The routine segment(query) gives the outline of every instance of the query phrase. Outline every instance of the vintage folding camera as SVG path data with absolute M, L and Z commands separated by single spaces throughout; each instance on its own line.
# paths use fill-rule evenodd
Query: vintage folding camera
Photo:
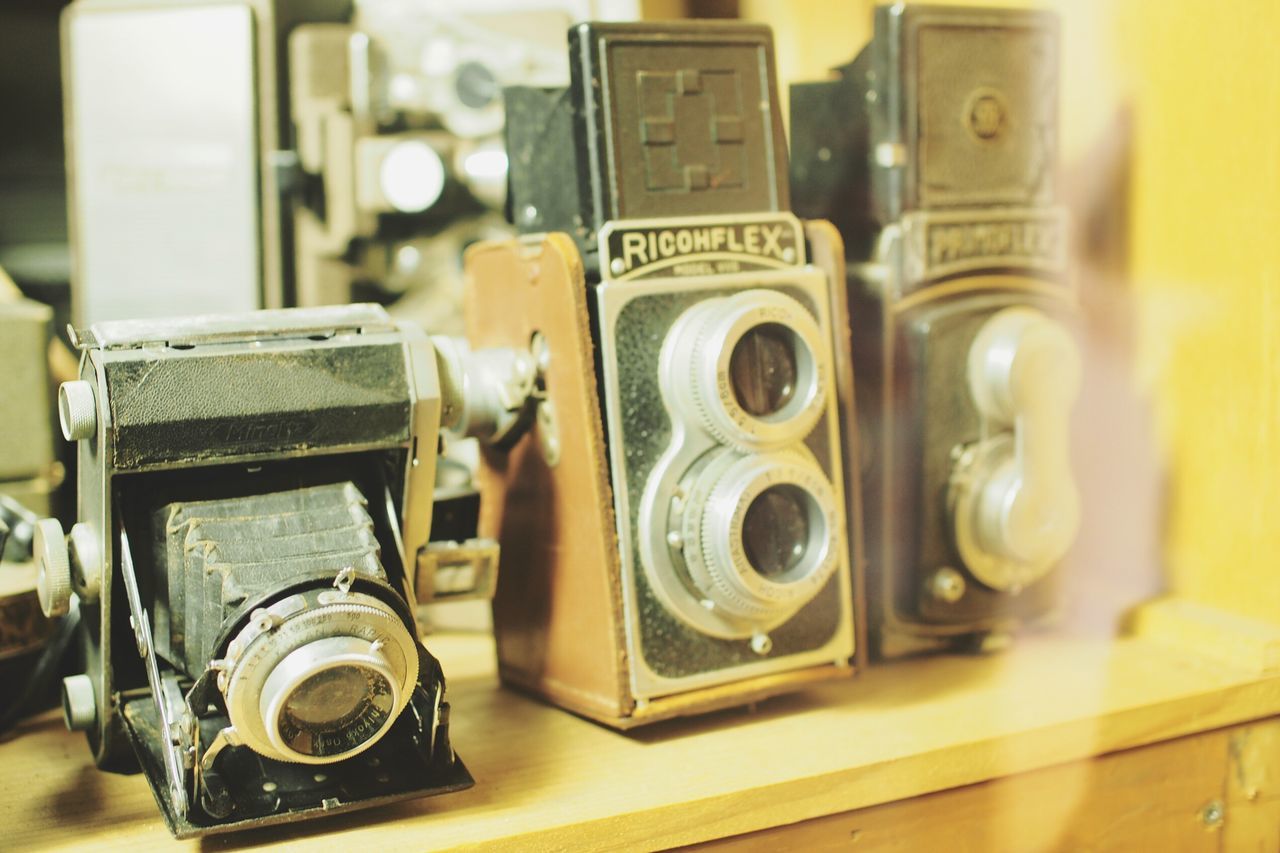
M 789 211 L 786 154 L 775 85 L 772 35 L 766 27 L 738 23 L 612 24 L 579 24 L 569 32 L 572 84 L 567 90 L 507 89 L 512 210 L 525 238 L 473 246 L 467 255 L 469 335 L 474 346 L 530 346 L 539 367 L 533 433 L 509 449 L 487 451 L 481 472 L 482 530 L 522 557 L 520 570 L 506 573 L 494 599 L 494 619 L 501 678 L 581 714 L 619 728 L 754 700 L 850 673 L 855 650 L 854 602 L 843 461 L 841 388 L 848 366 L 839 237 L 827 223 L 803 224 Z
M 449 707 L 439 662 L 421 645 L 413 607 L 423 597 L 453 594 L 466 584 L 466 561 L 444 559 L 437 550 L 432 497 L 441 426 L 484 435 L 513 420 L 490 376 L 505 377 L 503 353 L 471 354 L 463 346 L 437 347 L 420 330 L 395 324 L 377 306 L 361 305 L 162 320 L 101 322 L 72 335 L 82 353 L 80 377 L 59 389 L 63 433 L 78 443 L 79 517 L 66 538 L 56 519 L 38 523 L 35 542 L 44 612 L 59 616 L 78 600 L 86 671 L 63 682 L 68 727 L 86 731 L 99 766 L 125 772 L 141 764 L 172 831 L 181 837 L 285 821 L 466 788 L 473 782 L 449 743 Z M 478 359 L 495 369 L 471 370 Z
M 414 319 L 439 332 L 450 319 L 460 327 L 460 247 L 471 241 L 510 232 L 500 216 L 508 168 L 501 142 L 503 84 L 563 85 L 568 76 L 562 34 L 582 2 L 493 0 L 465 9 L 412 0 L 75 0 L 63 19 L 70 203 L 76 255 L 75 322 L 370 300 L 388 303 L 407 295 L 416 296 Z M 173 269 L 187 270 L 182 282 L 173 281 Z M 155 227 L 140 233 L 139 220 Z
M 1069 419 L 1080 381 L 1081 361 L 1072 329 L 1075 311 L 1068 259 L 1068 220 L 1056 194 L 1059 37 L 1056 17 L 1046 12 L 896 5 L 877 8 L 873 41 L 831 81 L 792 87 L 792 180 L 798 212 L 835 221 L 848 247 L 850 308 L 863 454 L 861 461 L 868 555 L 869 631 L 881 656 L 944 644 L 994 644 L 1020 623 L 1044 617 L 1055 609 L 1055 572 L 1077 533 L 1079 509 L 1068 453 Z

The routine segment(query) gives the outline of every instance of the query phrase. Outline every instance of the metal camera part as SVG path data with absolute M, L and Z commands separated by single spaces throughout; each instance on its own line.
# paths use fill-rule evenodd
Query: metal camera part
M 701 632 L 724 637 L 747 637 L 764 632 L 787 619 L 822 589 L 838 566 L 839 533 L 838 502 L 828 477 L 813 460 L 798 453 L 777 452 L 743 455 L 729 449 L 708 451 L 710 459 L 677 487 L 671 501 L 666 538 L 670 561 L 645 562 L 651 581 L 677 615 Z
M 746 450 L 761 450 L 793 444 L 811 430 L 826 409 L 829 369 L 822 333 L 812 315 L 790 296 L 761 288 L 702 303 L 681 315 L 664 343 L 663 367 L 673 401 L 687 411 L 698 413 L 702 427 L 724 443 Z
M 660 363 L 663 400 L 678 425 L 672 432 L 674 443 L 649 479 L 640 518 L 643 564 L 651 584 L 668 608 L 695 629 L 721 637 L 750 637 L 785 621 L 824 586 L 839 564 L 840 528 L 837 497 L 829 476 L 807 452 L 796 452 L 830 406 L 828 345 L 813 315 L 793 297 L 774 290 L 755 288 L 695 303 L 676 319 L 662 345 Z M 787 542 L 788 556 L 766 555 L 770 536 Z
M 218 685 L 227 701 L 228 715 L 240 741 L 266 757 L 309 764 L 329 764 L 355 756 L 377 743 L 401 713 L 409 699 L 418 674 L 416 642 L 397 614 L 375 597 L 348 592 L 310 608 L 296 606 L 262 610 L 232 639 Z
M 1071 326 L 1075 308 L 1068 251 L 1068 221 L 1056 187 L 1059 42 L 1057 17 L 1045 11 L 892 5 L 876 8 L 874 38 L 834 80 L 792 87 L 792 185 L 798 211 L 831 220 L 842 230 L 848 252 L 854 365 L 863 424 L 869 616 L 878 654 L 889 657 L 1008 631 L 1052 614 L 1056 607 L 1056 573 L 1078 532 L 1080 508 L 1068 454 L 1071 409 L 1080 381 L 1080 352 Z
M 51 609 L 78 597 L 86 671 L 64 681 L 64 710 L 69 727 L 86 730 L 97 761 L 105 770 L 142 766 L 173 834 L 185 837 L 295 820 L 390 800 L 458 790 L 472 783 L 449 743 L 448 709 L 439 664 L 417 640 L 414 587 L 420 557 L 430 549 L 435 462 L 442 404 L 434 347 L 421 331 L 397 325 L 377 306 L 356 306 L 97 324 L 72 334 L 82 353 L 80 379 L 66 385 L 64 421 L 83 424 L 76 400 L 94 401 L 93 431 L 78 440 L 80 519 L 67 537 L 50 521 L 41 522 L 40 561 Z M 379 773 L 369 773 L 361 752 L 377 758 Z M 323 775 L 302 769 L 325 763 Z
M 500 445 L 515 439 L 528 424 L 531 403 L 535 402 L 541 372 L 535 357 L 529 350 L 510 348 L 495 348 L 473 351 L 465 339 L 436 336 L 431 339 L 436 351 L 445 403 L 442 412 L 442 427 L 457 436 L 478 438 L 490 444 Z
M 996 590 L 1015 592 L 1045 576 L 1065 555 L 1078 533 L 1079 497 L 1071 473 L 1068 453 L 1070 410 L 1079 391 L 1081 368 L 1078 346 L 1063 326 L 1035 309 L 1020 306 L 1005 309 L 991 316 L 978 332 L 969 350 L 968 369 L 969 386 L 975 405 L 989 423 L 990 437 L 963 451 L 953 474 L 951 495 L 956 543 L 963 561 L 977 579 Z
M 832 345 L 826 277 L 809 267 L 789 271 L 698 277 L 650 277 L 640 281 L 604 281 L 598 288 L 606 417 L 617 451 L 611 453 L 624 576 L 624 602 L 635 641 L 634 689 L 639 697 L 741 678 L 744 671 L 782 671 L 850 654 L 852 638 L 847 616 L 851 601 L 838 417 L 831 375 Z

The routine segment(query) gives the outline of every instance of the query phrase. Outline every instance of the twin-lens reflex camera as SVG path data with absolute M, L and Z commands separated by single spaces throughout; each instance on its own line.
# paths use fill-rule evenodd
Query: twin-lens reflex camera
M 1078 530 L 1079 503 L 1069 459 L 1069 420 L 1081 377 L 1081 359 L 1073 331 L 1075 304 L 1068 263 L 1068 221 L 1056 193 L 1059 40 L 1057 19 L 1047 12 L 896 5 L 876 9 L 873 40 L 831 81 L 792 87 L 792 180 L 797 212 L 836 222 L 848 249 L 849 295 L 862 448 L 861 467 L 866 516 L 868 620 L 874 653 L 886 656 L 941 645 L 989 647 L 1019 625 L 1054 612 L 1056 574 Z
M 497 439 L 519 421 L 521 376 L 533 376 L 528 357 L 514 351 L 473 353 L 461 342 L 433 341 L 415 327 L 395 324 L 379 306 L 356 305 L 150 321 L 108 321 L 72 333 L 81 354 L 79 379 L 62 384 L 57 405 L 64 435 L 78 444 L 78 520 L 66 535 L 54 518 L 38 522 L 34 540 L 42 608 L 53 617 L 78 606 L 84 671 L 64 680 L 63 709 L 69 728 L 85 731 L 99 767 L 125 772 L 142 767 L 173 834 L 182 837 L 286 821 L 465 788 L 473 782 L 449 742 L 450 718 L 441 666 L 422 644 L 414 610 L 418 600 L 466 588 L 468 563 L 440 558 L 431 502 L 442 430 Z
M 857 503 L 844 480 L 853 427 L 848 366 L 841 244 L 828 223 L 802 223 L 789 210 L 786 148 L 778 106 L 771 31 L 742 23 L 591 24 L 569 31 L 570 87 L 506 89 L 511 211 L 522 239 L 473 246 L 466 259 L 468 335 L 474 347 L 528 347 L 538 367 L 531 428 L 514 446 L 486 450 L 480 472 L 481 530 L 521 557 L 520 570 L 506 574 L 493 601 L 500 677 L 570 710 L 618 728 L 738 704 L 851 673 L 855 650 L 853 567 L 859 556 L 847 509 Z

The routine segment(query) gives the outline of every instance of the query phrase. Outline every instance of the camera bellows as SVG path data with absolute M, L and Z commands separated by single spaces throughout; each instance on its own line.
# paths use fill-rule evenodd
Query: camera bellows
M 214 647 L 226 618 L 247 601 L 295 583 L 300 578 L 336 574 L 347 567 L 362 575 L 386 580 L 371 519 L 361 492 L 350 482 L 274 493 L 187 503 L 171 503 L 157 510 L 153 521 L 157 536 L 155 557 L 160 577 L 167 577 L 167 601 L 157 602 L 157 652 L 192 676 L 197 677 L 217 651 Z

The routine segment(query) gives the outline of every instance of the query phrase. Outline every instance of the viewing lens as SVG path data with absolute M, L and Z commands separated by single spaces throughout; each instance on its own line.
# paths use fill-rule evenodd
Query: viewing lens
M 766 579 L 775 580 L 798 566 L 806 554 L 810 538 L 810 496 L 795 485 L 772 486 L 760 493 L 748 507 L 743 520 L 742 539 L 745 554 L 753 569 Z
M 355 749 L 381 731 L 391 712 L 394 699 L 392 686 L 382 674 L 371 668 L 356 665 L 344 664 L 320 671 L 303 680 L 284 701 L 278 720 L 280 736 L 290 748 L 302 754 L 318 756 L 336 755 Z
M 798 376 L 798 363 L 795 334 L 785 326 L 775 323 L 766 323 L 754 327 L 742 335 L 734 347 L 730 360 L 730 377 L 737 402 L 748 414 L 758 417 L 774 414 L 787 405 L 795 395 Z

